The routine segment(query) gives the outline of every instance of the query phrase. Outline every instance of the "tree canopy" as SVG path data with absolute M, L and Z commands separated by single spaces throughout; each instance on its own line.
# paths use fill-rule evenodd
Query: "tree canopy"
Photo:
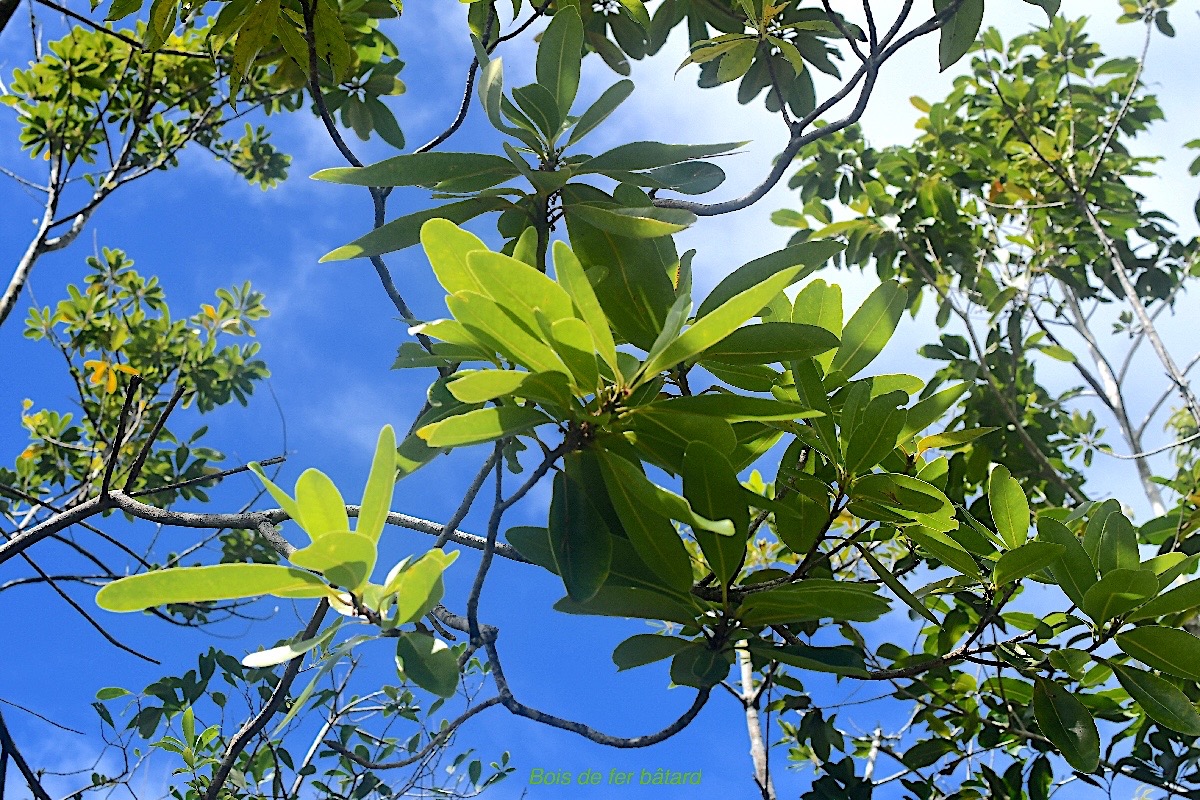
M 404 93 L 397 0 L 236 0 L 209 3 L 121 0 L 80 13 L 50 0 L 29 0 L 35 57 L 3 86 L 28 160 L 3 169 L 42 209 L 0 301 L 0 333 L 60 352 L 69 400 L 24 402 L 10 467 L 0 465 L 0 593 L 53 592 L 123 656 L 156 663 L 145 645 L 247 619 L 241 640 L 200 650 L 194 668 L 141 686 L 97 686 L 92 731 L 115 758 L 75 776 L 70 796 L 121 791 L 189 798 L 464 796 L 578 783 L 581 778 L 511 758 L 504 735 L 480 748 L 472 728 L 522 718 L 550 734 L 619 749 L 653 748 L 712 720 L 711 707 L 733 702 L 750 742 L 743 792 L 763 796 L 1047 799 L 1059 790 L 1200 797 L 1200 485 L 1200 406 L 1188 380 L 1198 357 L 1166 325 L 1200 272 L 1197 246 L 1144 189 L 1158 162 L 1133 142 L 1165 116 L 1143 78 L 1152 39 L 1174 37 L 1168 0 L 1123 0 L 1120 21 L 1145 29 L 1141 54 L 1112 56 L 1055 0 L 992 0 L 987 10 L 1033 5 L 1045 12 L 1039 26 L 1010 37 L 984 25 L 984 0 L 894 4 L 748 0 L 469 2 L 454 24 L 473 47 L 458 111 L 431 141 L 410 149 L 388 98 Z M 229 425 L 271 374 L 255 337 L 272 301 L 248 281 L 220 289 L 197 309 L 172 313 L 163 281 L 116 247 L 97 250 L 52 306 L 35 303 L 27 288 L 43 256 L 72 246 L 117 188 L 182 174 L 182 152 L 196 144 L 264 190 L 285 181 L 291 159 L 273 146 L 270 125 L 318 127 L 342 158 L 311 176 L 329 191 L 361 186 L 371 203 L 354 239 L 329 249 L 322 262 L 367 261 L 396 316 L 394 365 L 418 391 L 378 434 L 363 488 L 333 480 L 331 466 L 263 453 L 228 468 L 200 414 Z M 629 736 L 610 732 L 573 713 L 571 694 L 544 703 L 519 675 L 541 657 L 499 614 L 498 571 L 559 592 L 551 614 L 571 631 L 605 616 L 621 622 L 608 674 L 638 669 L 661 679 L 631 701 L 669 722 Z M 594 141 L 637 89 L 629 61 L 696 77 L 704 89 L 735 82 L 737 104 L 763 103 L 786 135 L 781 154 L 740 198 L 723 188 L 744 142 Z M 728 270 L 705 292 L 675 236 L 756 205 L 781 185 L 797 193 L 771 220 L 792 231 L 789 243 Z M 860 122 L 891 59 L 927 36 L 937 41 L 937 70 L 957 74 L 945 98 L 912 97 L 920 128 L 912 143 L 875 147 Z M 50 782 L 0 707 L 0 787 L 50 799 Z M 929 321 L 923 374 L 897 373 L 884 357 L 907 316 Z M 1131 480 L 1115 496 L 1094 487 L 1105 460 L 1129 463 Z M 847 303 L 835 268 L 873 273 L 863 301 Z M 703 784 L 701 773 L 663 768 L 628 784 Z M 393 494 L 415 483 L 437 512 L 419 517 Z M 615 73 L 588 102 L 580 89 L 594 61 Z M 290 607 L 300 620 L 282 640 L 260 619 Z M 65 19 L 64 35 L 42 48 L 39 14 Z M 0 31 L 16 36 L 16 5 L 0 2 Z M 251 472 L 258 494 L 231 492 L 227 478 Z M 747 740 L 714 728 L 731 762 Z M 171 778 L 150 790 L 139 775 L 161 765 Z M 447 459 L 459 473 L 450 481 L 424 478 Z M 421 293 L 413 269 L 430 270 L 439 289 Z M 422 206 L 395 211 L 400 192 L 419 192 Z M 586 650 L 570 639 L 560 645 L 568 663 Z M 396 153 L 370 163 L 360 143 Z M 686 58 L 674 58 L 670 37 L 686 37 Z M 468 137 L 470 114 L 492 131 Z

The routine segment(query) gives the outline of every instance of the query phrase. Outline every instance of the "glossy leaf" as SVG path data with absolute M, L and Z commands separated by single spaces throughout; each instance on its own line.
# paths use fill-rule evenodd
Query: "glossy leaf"
M 295 487 L 296 502 L 304 519 L 305 528 L 314 540 L 329 532 L 348 530 L 350 526 L 343 497 L 330 478 L 318 470 L 310 468 L 304 471 L 297 480 Z
M 762 324 L 741 327 L 704 351 L 700 358 L 730 364 L 766 364 L 776 362 L 785 364 L 795 360 L 811 358 L 837 348 L 840 342 L 836 335 L 821 327 L 787 322 L 767 322 Z
M 1005 467 L 997 466 L 992 472 L 988 489 L 989 507 L 999 535 L 1009 548 L 1015 548 L 1027 540 L 1030 521 L 1028 500 L 1018 481 L 1014 479 Z
M 393 625 L 400 625 L 419 619 L 441 600 L 443 589 L 442 573 L 458 558 L 458 551 L 447 553 L 439 549 L 433 549 L 389 577 L 382 591 L 383 596 L 396 595 Z
M 434 187 L 451 183 L 455 192 L 474 192 L 497 185 L 517 176 L 517 170 L 506 157 L 475 153 L 426 152 L 396 156 L 366 167 L 341 167 L 322 170 L 312 175 L 313 179 L 335 183 L 374 187 L 411 186 Z
M 1100 742 L 1097 727 L 1089 711 L 1075 696 L 1053 681 L 1039 678 L 1034 686 L 1033 701 L 1035 716 L 1042 732 L 1055 746 L 1072 768 L 1084 773 L 1094 772 L 1098 767 L 1100 755 Z
M 704 442 L 693 442 L 686 447 L 682 463 L 683 493 L 697 512 L 711 519 L 732 519 L 736 532 L 731 536 L 720 536 L 707 531 L 693 531 L 710 568 L 722 584 L 728 584 L 736 575 L 744 556 L 749 521 L 747 508 L 742 495 L 742 487 L 732 467 L 722 453 Z
M 485 293 L 467 260 L 467 254 L 488 248 L 477 236 L 463 229 L 448 219 L 434 218 L 424 223 L 420 230 L 420 240 L 427 257 L 439 282 L 446 291 L 451 294 L 464 290 Z
M 889 600 L 875 593 L 870 586 L 843 581 L 810 578 L 798 583 L 777 587 L 749 595 L 743 600 L 737 615 L 747 627 L 753 627 L 829 619 L 836 621 L 849 621 L 868 622 L 877 619 L 889 610 Z
M 1188 736 L 1200 736 L 1200 715 L 1193 704 L 1183 692 L 1173 684 L 1164 679 L 1146 671 L 1109 662 L 1110 666 L 1124 689 L 1151 719 L 1163 726 Z
M 844 326 L 841 336 L 841 344 L 830 365 L 830 371 L 839 373 L 848 378 L 853 377 L 873 361 L 891 338 L 907 303 L 908 293 L 898 282 L 891 280 L 882 283 L 872 292 Z
M 1200 639 L 1186 630 L 1150 625 L 1145 625 L 1116 635 L 1115 640 L 1121 650 L 1150 667 L 1183 678 L 1200 681 Z
M 573 103 L 579 86 L 581 61 L 583 56 L 583 26 L 577 9 L 570 6 L 565 6 L 558 9 L 543 34 L 536 60 L 536 75 L 539 84 L 551 92 L 563 114 L 568 113 Z
M 1054 561 L 1048 567 L 1055 581 L 1076 606 L 1082 607 L 1086 593 L 1097 581 L 1096 570 L 1078 538 L 1064 525 L 1056 520 L 1044 516 L 1037 519 L 1038 540 L 1060 545 L 1064 548 L 1062 554 Z
M 593 227 L 624 237 L 639 239 L 650 239 L 673 234 L 686 229 L 696 222 L 696 216 L 690 212 L 676 209 L 607 207 L 587 204 L 577 204 L 569 207 L 567 213 L 577 215 Z
M 1103 624 L 1114 617 L 1135 609 L 1158 592 L 1158 581 L 1152 572 L 1139 570 L 1115 569 L 1105 575 L 1085 592 L 1082 610 L 1098 624 Z
M 646 362 L 642 371 L 644 375 L 651 376 L 694 357 L 726 337 L 753 316 L 789 283 L 800 270 L 797 266 L 776 273 L 759 284 L 739 293 L 706 315 L 699 318 L 677 338 L 656 358 Z

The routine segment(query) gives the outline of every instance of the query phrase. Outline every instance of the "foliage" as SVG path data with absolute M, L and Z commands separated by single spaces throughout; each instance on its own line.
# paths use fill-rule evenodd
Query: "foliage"
M 318 602 L 303 633 L 242 660 L 210 652 L 195 672 L 148 687 L 126 730 L 183 759 L 178 797 L 285 795 L 284 769 L 325 796 L 400 794 L 379 773 L 412 767 L 412 789 L 461 725 L 492 706 L 614 747 L 647 747 L 684 729 L 723 684 L 742 704 L 760 795 L 775 797 L 767 761 L 772 740 L 814 773 L 807 797 L 865 797 L 894 779 L 917 798 L 1048 797 L 1055 782 L 1132 778 L 1172 794 L 1196 796 L 1200 640 L 1187 627 L 1200 610 L 1191 450 L 1171 477 L 1154 476 L 1140 428 L 1130 423 L 1125 371 L 1114 370 L 1082 306 L 1118 305 L 1117 333 L 1149 344 L 1172 381 L 1159 404 L 1181 402 L 1174 429 L 1193 431 L 1200 409 L 1153 322 L 1196 273 L 1196 253 L 1129 183 L 1154 162 L 1131 155 L 1125 141 L 1162 115 L 1141 85 L 1141 60 L 1110 60 L 1047 0 L 1048 26 L 1005 43 L 981 26 L 983 0 L 942 1 L 916 32 L 939 32 L 942 69 L 978 51 L 943 103 L 913 102 L 928 114 L 914 146 L 874 151 L 848 117 L 823 127 L 810 70 L 839 75 L 836 59 L 860 62 L 842 96 L 858 85 L 865 105 L 880 64 L 918 33 L 902 34 L 907 10 L 885 31 L 868 8 L 861 25 L 813 4 L 663 2 L 651 13 L 637 0 L 611 6 L 547 3 L 532 83 L 505 92 L 498 11 L 482 0 L 469 8 L 479 106 L 505 140 L 502 154 L 435 151 L 434 144 L 363 167 L 334 129 L 332 107 L 359 133 L 395 143 L 369 95 L 396 91 L 394 50 L 374 26 L 388 6 L 234 1 L 222 8 L 207 36 L 217 52 L 231 41 L 235 85 L 247 86 L 258 69 L 289 92 L 305 87 L 350 165 L 317 173 L 325 181 L 368 187 L 376 210 L 373 230 L 325 258 L 369 257 L 415 340 L 401 344 L 395 368 L 434 371 L 424 408 L 398 446 L 391 426 L 381 433 L 361 505 L 352 507 L 324 473 L 305 470 L 289 496 L 252 464 L 279 509 L 186 515 L 135 500 L 132 486 L 173 480 L 161 407 L 132 420 L 133 390 L 118 411 L 114 390 L 136 372 L 152 397 L 179 369 L 201 409 L 242 396 L 264 369 L 239 348 L 215 349 L 218 333 L 240 333 L 265 312 L 247 286 L 190 320 L 207 334 L 194 340 L 168 318 L 156 287 L 108 251 L 90 290 L 29 317 L 33 336 L 69 335 L 73 371 L 95 414 L 74 433 L 38 428 L 38 484 L 80 482 L 73 505 L 0 544 L 0 562 L 90 512 L 118 511 L 162 524 L 250 532 L 268 555 L 213 565 L 154 565 L 105 585 L 96 601 L 111 612 L 198 606 L 265 595 Z M 685 18 L 702 86 L 739 80 L 742 103 L 767 92 L 791 136 L 766 188 L 798 157 L 801 208 L 775 217 L 800 229 L 790 246 L 732 269 L 704 299 L 693 296 L 690 253 L 679 254 L 672 236 L 701 217 L 742 207 L 658 196 L 708 194 L 725 178 L 711 159 L 740 146 L 629 142 L 595 156 L 574 150 L 633 90 L 623 79 L 573 117 L 583 57 L 593 50 L 615 69 L 656 52 Z M 647 620 L 611 656 L 619 671 L 667 661 L 670 684 L 694 689 L 693 707 L 659 734 L 619 738 L 523 704 L 505 678 L 497 630 L 479 615 L 486 575 L 497 556 L 556 574 L 564 586 L 558 612 Z M 1078 389 L 1052 397 L 1035 370 L 1044 357 L 1067 363 L 1107 402 L 1156 516 L 1140 526 L 1121 502 L 1088 498 L 1085 470 L 1102 447 L 1094 419 L 1071 407 Z M 489 455 L 445 524 L 390 513 L 393 477 L 406 479 L 444 452 L 474 447 Z M 901 731 L 864 734 L 840 728 L 809 672 L 883 688 L 910 713 Z M 921 352 L 947 364 L 929 380 L 877 368 L 902 319 L 932 293 L 943 336 Z M 399 296 L 382 256 L 419 243 L 446 295 L 446 318 L 418 319 Z M 361 645 L 394 637 L 400 685 L 347 691 Z M 436 535 L 434 546 L 371 582 L 385 523 Z M 840 287 L 812 274 L 828 263 L 875 267 L 881 282 L 848 314 Z M 252 692 L 247 724 L 227 737 L 209 681 L 219 666 L 227 683 Z M 172 43 L 166 32 L 200 13 L 155 0 L 142 38 L 149 52 Z M 446 597 L 441 574 L 460 554 L 451 545 L 482 551 L 466 598 Z M 505 528 L 504 515 L 545 481 L 552 485 L 544 525 Z M 386 222 L 386 194 L 395 186 L 426 187 L 440 205 Z M 510 773 L 505 756 L 484 777 L 482 762 L 463 754 L 468 780 L 441 793 L 476 793 Z M 457 531 L 489 479 L 496 483 L 485 537 Z M 299 769 L 284 744 L 313 715 L 327 719 Z M 1164 4 L 1122 4 L 1126 18 L 1171 35 Z M 499 249 L 459 225 L 498 211 Z M 298 550 L 275 530 L 290 518 L 310 540 Z M 175 362 L 142 356 L 157 339 L 177 347 Z M 86 468 L 59 451 L 77 440 L 91 448 Z M 890 779 L 873 776 L 881 751 L 903 767 Z M 350 710 L 371 697 L 379 734 Z M 294 696 L 291 685 L 307 659 L 315 676 Z M 415 726 L 403 745 L 388 716 Z M 133 1 L 109 8 L 110 19 L 138 11 Z M 111 429 L 129 448 L 96 446 Z M 761 727 L 763 709 L 777 715 L 778 733 Z M 989 315 L 985 338 L 973 327 L 980 308 Z M 1061 320 L 1078 340 L 1057 338 Z M 505 469 L 522 479 L 505 490 Z

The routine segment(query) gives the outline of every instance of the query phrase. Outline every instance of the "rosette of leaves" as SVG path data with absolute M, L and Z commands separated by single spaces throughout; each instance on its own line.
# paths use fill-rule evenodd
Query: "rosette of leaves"
M 442 599 L 442 573 L 458 556 L 435 548 L 416 560 L 404 559 L 391 570 L 381 584 L 370 581 L 377 559 L 377 545 L 389 512 L 396 471 L 395 432 L 387 425 L 380 434 L 355 527 L 351 529 L 345 503 L 334 483 L 323 473 L 312 468 L 299 475 L 292 497 L 266 478 L 258 464 L 250 465 L 276 501 L 309 538 L 309 543 L 287 556 L 292 566 L 273 564 L 223 564 L 167 569 L 125 577 L 107 584 L 96 595 L 97 604 L 108 611 L 129 612 L 166 604 L 192 603 L 270 595 L 287 599 L 324 598 L 340 613 L 378 625 L 382 634 L 397 637 L 397 657 L 403 671 L 418 685 L 444 697 L 454 693 L 458 678 L 457 658 L 445 643 L 421 630 L 400 631 L 398 627 L 418 621 Z M 259 668 L 278 664 L 330 643 L 339 627 L 334 625 L 314 637 L 249 655 L 242 663 Z M 322 673 L 339 657 L 372 636 L 359 636 L 342 643 L 331 652 Z
M 381 187 L 415 186 L 433 190 L 436 198 L 451 201 L 391 221 L 325 256 L 323 261 L 372 256 L 415 246 L 423 223 L 437 217 L 461 223 L 487 213 L 501 212 L 497 228 L 508 241 L 503 251 L 514 254 L 519 236 L 530 227 L 537 233 L 536 244 L 524 258 L 543 267 L 551 227 L 563 217 L 585 261 L 609 263 L 615 270 L 656 268 L 664 277 L 678 267 L 678 256 L 666 237 L 691 225 L 696 217 L 688 211 L 655 208 L 645 191 L 669 190 L 686 194 L 708 193 L 725 179 L 719 166 L 701 159 L 735 150 L 741 143 L 695 145 L 631 142 L 595 156 L 568 152 L 616 110 L 634 88 L 626 79 L 608 88 L 582 115 L 570 115 L 578 90 L 585 32 L 577 11 L 568 7 L 556 14 L 543 35 L 537 55 L 536 82 L 505 93 L 502 59 L 491 59 L 478 47 L 481 68 L 477 93 L 491 124 L 516 142 L 504 144 L 505 154 L 430 152 L 400 155 L 363 168 L 336 168 L 319 171 L 314 178 L 337 183 Z M 611 194 L 576 178 L 595 176 L 618 181 L 621 185 Z M 612 260 L 615 236 L 621 250 L 637 257 Z M 529 189 L 504 186 L 515 179 L 524 179 Z M 577 243 L 581 239 L 596 239 L 592 244 Z

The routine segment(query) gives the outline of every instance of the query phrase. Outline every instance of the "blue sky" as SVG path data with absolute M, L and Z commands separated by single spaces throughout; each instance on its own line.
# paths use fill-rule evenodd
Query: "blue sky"
M 54 304 L 95 247 L 125 248 L 143 272 L 160 275 L 176 314 L 192 311 L 218 287 L 251 279 L 274 313 L 258 327 L 279 408 L 263 386 L 246 409 L 234 405 L 207 415 L 212 445 L 226 451 L 230 466 L 288 451 L 285 486 L 306 466 L 320 467 L 352 496 L 365 478 L 375 434 L 385 422 L 407 430 L 429 375 L 388 370 L 405 331 L 366 261 L 317 264 L 319 256 L 364 232 L 370 224 L 366 191 L 308 181 L 307 174 L 343 163 L 314 118 L 303 113 L 270 120 L 277 144 L 294 158 L 289 182 L 267 193 L 247 185 L 201 150 L 187 153 L 177 171 L 144 179 L 108 199 L 74 246 L 41 259 L 31 285 L 40 304 Z M 492 573 L 481 616 L 502 628 L 502 651 L 513 688 L 525 703 L 623 736 L 662 728 L 691 702 L 690 689 L 669 690 L 665 663 L 617 675 L 608 655 L 622 638 L 648 630 L 641 622 L 568 617 L 551 611 L 562 584 L 537 570 L 499 562 Z M 138 616 L 105 619 L 122 637 L 165 663 L 153 668 L 112 649 L 46 590 L 23 588 L 0 593 L 6 659 L 0 674 L 0 698 L 32 708 L 58 722 L 92 732 L 96 723 L 88 705 L 99 686 L 140 687 L 162 674 L 184 671 L 211 644 L 238 655 L 296 631 L 299 620 L 289 604 L 261 602 L 262 623 L 227 622 L 211 634 L 181 631 Z M 668 742 L 645 751 L 614 751 L 493 709 L 472 722 L 460 740 L 489 758 L 510 749 L 519 771 L 492 793 L 499 798 L 609 796 L 605 788 L 528 787 L 529 769 L 704 770 L 702 793 L 747 796 L 752 788 L 744 721 L 731 699 L 718 693 L 693 726 Z M 596 151 L 634 138 L 686 142 L 754 140 L 745 153 L 724 164 L 731 180 L 714 194 L 733 197 L 758 181 L 785 137 L 778 120 L 760 108 L 737 106 L 729 88 L 699 92 L 689 71 L 670 77 L 684 48 L 677 38 L 656 62 L 635 65 L 636 94 L 594 137 Z M 390 31 L 401 50 L 409 92 L 391 103 L 411 145 L 427 140 L 453 116 L 470 53 L 457 2 L 418 0 Z M 1173 15 L 1180 35 L 1173 43 L 1156 37 L 1146 78 L 1160 95 L 1169 121 L 1144 142 L 1145 151 L 1165 154 L 1164 178 L 1146 182 L 1145 191 L 1190 233 L 1196 184 L 1187 180 L 1182 143 L 1197 134 L 1186 122 L 1196 108 L 1188 43 L 1196 41 L 1200 22 L 1183 7 Z M 793 204 L 783 187 L 746 212 L 704 221 L 679 237 L 680 249 L 696 248 L 697 291 L 702 294 L 735 266 L 786 244 L 788 232 L 769 223 L 770 211 Z M 24 444 L 18 420 L 22 398 L 53 408 L 67 404 L 68 388 L 54 349 L 22 339 L 16 318 L 0 334 L 0 453 L 18 453 Z M 907 102 L 912 94 L 938 99 L 949 88 L 951 76 L 936 75 L 936 41 L 920 42 L 888 64 L 863 124 L 873 144 L 908 141 L 917 112 Z M 449 516 L 481 455 L 462 452 L 440 459 L 398 485 L 394 509 L 440 521 Z M 83 766 L 94 738 L 74 736 L 7 706 L 4 714 L 30 760 L 53 769 Z M 443 315 L 442 297 L 418 248 L 388 257 L 399 287 L 419 317 Z M 5 180 L 0 183 L 0 263 L 14 264 L 34 229 L 26 222 L 40 211 L 17 186 Z M 1065 14 L 1093 13 L 1093 32 L 1112 56 L 1137 53 L 1139 26 L 1112 26 L 1116 2 L 1065 1 Z M 930 323 L 906 322 L 881 360 L 889 372 L 931 372 L 913 350 L 928 339 Z M 13 116 L 0 112 L 0 163 L 36 179 L 41 165 L 16 152 Z M 1039 20 L 1040 10 L 1011 1 L 993 3 L 985 22 L 1012 32 Z M 847 707 L 840 717 L 865 730 L 903 724 L 894 704 Z M 490 152 L 498 145 L 476 109 L 447 148 Z M 0 39 L 0 77 L 28 59 L 28 31 L 14 22 Z M 834 702 L 872 697 L 877 690 L 805 675 L 809 688 Z M 422 534 L 389 529 L 381 562 L 388 563 L 429 546 Z M 544 520 L 549 491 L 535 492 L 506 518 L 506 526 Z M 464 594 L 476 561 L 468 551 L 448 574 L 450 605 Z M 593 98 L 617 78 L 600 63 L 589 58 L 581 95 Z M 503 52 L 510 82 L 532 74 L 532 51 L 526 45 Z M 1134 474 L 1111 462 L 1097 470 L 1096 493 L 1121 489 Z M 229 509 L 256 490 L 253 480 L 240 475 L 214 496 Z M 362 668 L 364 686 L 391 673 L 391 655 L 380 645 Z M 845 285 L 849 309 L 872 288 L 869 277 L 823 275 Z M 781 796 L 795 796 L 805 779 L 787 772 L 780 752 L 774 777 Z M 422 207 L 428 196 L 402 189 L 391 200 L 392 215 Z M 625 794 L 671 800 L 699 795 L 699 791 L 631 788 Z M 384 145 L 361 143 L 348 139 L 367 162 L 392 154 Z M 139 541 L 147 532 L 114 519 L 106 526 L 112 533 Z M 15 560 L 0 570 L 0 583 L 26 569 Z M 171 548 L 187 546 L 189 533 L 170 531 Z M 462 523 L 463 530 L 483 532 L 478 512 Z M 48 548 L 32 552 L 49 564 L 62 555 Z M 194 414 L 175 423 L 183 430 L 202 424 Z M 1187 336 L 1181 324 L 1170 322 L 1169 333 Z M 87 606 L 91 593 L 72 591 Z

